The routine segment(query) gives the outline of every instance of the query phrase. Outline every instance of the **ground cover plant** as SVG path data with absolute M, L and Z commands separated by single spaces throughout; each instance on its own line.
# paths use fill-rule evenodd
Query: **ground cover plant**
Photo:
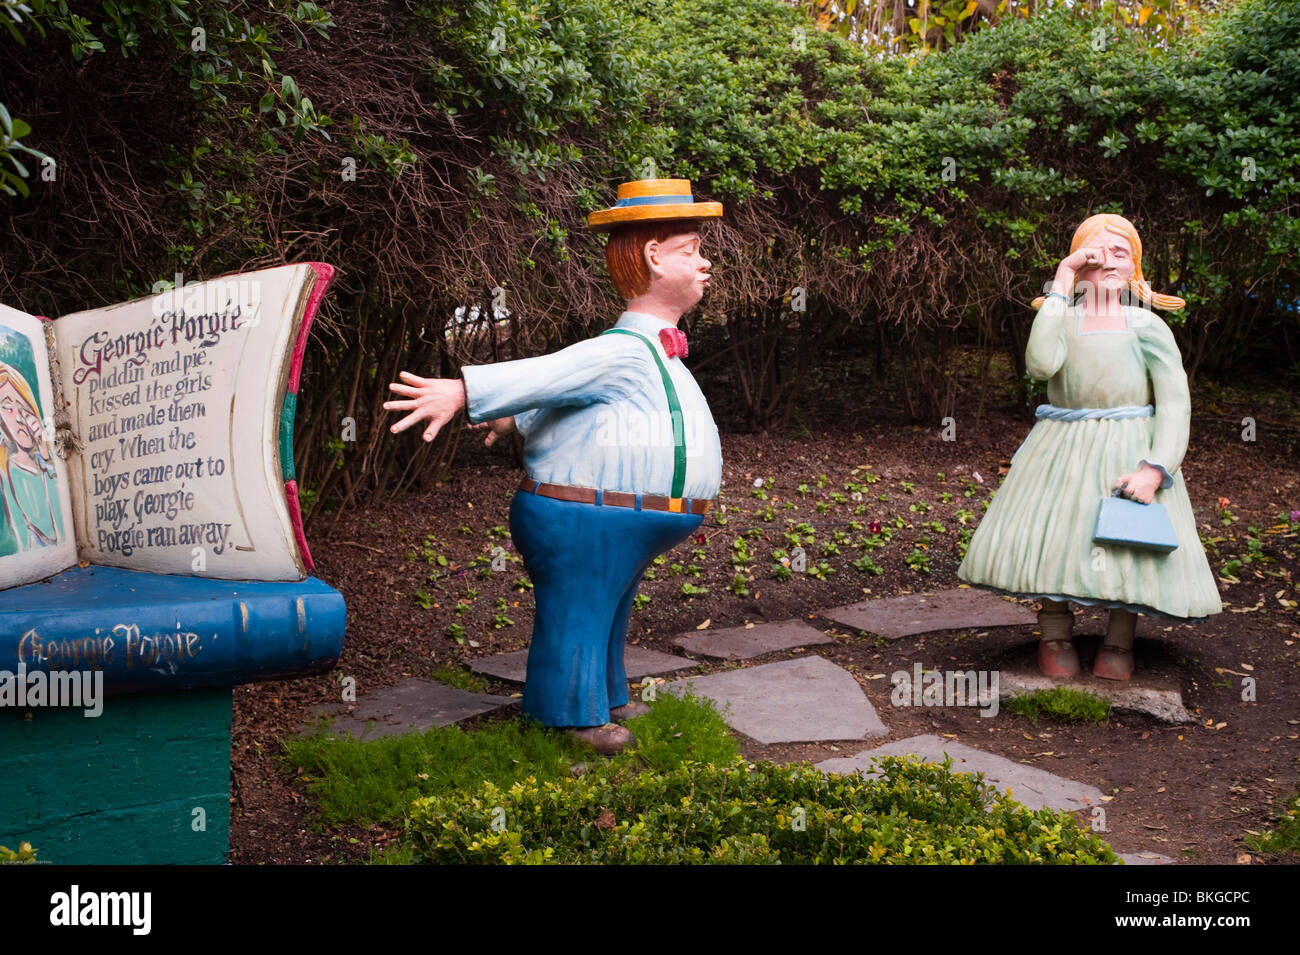
M 744 759 L 720 715 L 706 701 L 664 695 L 653 703 L 649 714 L 630 721 L 638 745 L 614 759 L 603 760 L 563 734 L 532 724 L 490 721 L 470 730 L 450 727 L 365 742 L 331 736 L 324 725 L 317 734 L 285 742 L 285 756 L 319 802 L 321 824 L 404 823 L 403 838 L 386 852 L 371 857 L 376 863 L 887 863 L 1114 863 L 1109 845 L 1064 813 L 1028 810 L 968 774 L 952 774 L 950 761 L 941 766 L 891 758 L 881 761 L 879 778 L 822 773 L 807 763 L 784 765 Z

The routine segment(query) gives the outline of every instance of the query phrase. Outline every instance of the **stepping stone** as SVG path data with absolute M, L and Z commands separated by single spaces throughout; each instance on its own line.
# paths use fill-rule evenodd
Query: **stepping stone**
M 1079 677 L 1072 680 L 1056 680 L 1043 676 L 1037 666 L 1037 640 L 1010 649 L 997 666 L 999 674 L 999 695 L 1004 699 L 1058 686 L 1073 687 L 1110 701 L 1115 709 L 1142 712 L 1168 723 L 1180 724 L 1194 721 L 1194 717 L 1185 709 L 1181 694 L 1180 668 L 1169 657 L 1168 648 L 1159 641 L 1141 637 L 1135 643 L 1136 669 L 1130 681 L 1114 681 L 1091 676 L 1091 666 L 1101 639 L 1100 635 L 1079 634 L 1074 639 L 1084 668 Z
M 699 666 L 697 662 L 673 655 L 629 645 L 625 648 L 624 661 L 629 679 L 638 680 L 646 676 L 663 674 Z M 469 666 L 473 671 L 507 681 L 523 684 L 525 680 L 528 650 L 524 649 L 469 661 Z
M 330 729 L 336 735 L 346 733 L 359 740 L 368 740 L 410 732 L 423 732 L 435 726 L 447 726 L 470 717 L 493 711 L 516 701 L 506 697 L 464 691 L 439 682 L 410 677 L 396 685 L 362 695 L 352 713 L 335 717 Z
M 719 659 L 750 659 L 770 652 L 833 642 L 832 638 L 801 620 L 791 620 L 718 630 L 710 630 L 682 635 L 672 642 L 691 653 Z
M 1122 859 L 1126 865 L 1168 865 L 1175 864 L 1175 860 L 1162 854 L 1150 851 L 1142 851 L 1131 853 L 1115 853 Z
M 985 782 L 1004 793 L 1010 787 L 1012 797 L 1030 810 L 1044 808 L 1071 811 L 1083 810 L 1102 804 L 1102 792 L 1095 787 L 1060 777 L 1043 770 L 934 735 L 923 735 L 892 742 L 852 757 L 830 759 L 816 765 L 822 771 L 846 774 L 860 770 L 867 776 L 877 775 L 869 771 L 872 760 L 877 756 L 914 754 L 926 761 L 942 763 L 945 752 L 953 758 L 952 772 L 985 773 Z
M 959 588 L 927 594 L 916 594 L 862 601 L 854 604 L 821 612 L 822 616 L 842 624 L 890 639 L 935 631 L 1024 625 L 1037 623 L 1035 614 L 1018 604 L 1003 599 L 990 591 L 972 588 Z
M 690 689 L 696 695 L 713 701 L 729 726 L 763 744 L 858 739 L 870 736 L 885 736 L 889 734 L 854 677 L 847 671 L 824 658 L 816 655 L 749 668 L 677 680 L 660 689 L 681 697 Z
M 1014 669 L 1001 669 L 999 677 L 999 696 L 1003 699 L 1029 694 L 1037 690 L 1049 690 L 1059 686 L 1073 687 L 1110 701 L 1115 709 L 1143 712 L 1167 723 L 1186 723 L 1195 721 L 1183 705 L 1180 687 L 1176 684 L 1144 680 L 1140 669 L 1126 682 L 1096 678 L 1086 671 L 1074 680 L 1057 680 L 1045 676 L 1036 670 Z

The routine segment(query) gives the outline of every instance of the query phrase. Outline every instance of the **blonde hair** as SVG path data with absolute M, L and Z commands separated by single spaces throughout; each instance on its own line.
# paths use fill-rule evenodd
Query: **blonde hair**
M 11 383 L 36 417 L 40 418 L 40 412 L 35 394 L 23 375 L 18 370 L 4 362 L 0 362 L 0 387 L 7 383 Z M 5 442 L 0 441 L 0 470 L 7 469 L 9 450 Z
M 1138 299 L 1140 303 L 1147 303 L 1162 310 L 1175 311 L 1186 306 L 1185 300 L 1176 296 L 1154 292 L 1143 276 L 1141 264 L 1142 254 L 1142 243 L 1135 226 L 1125 217 L 1111 213 L 1102 213 L 1088 217 L 1075 231 L 1070 247 L 1071 254 L 1083 247 L 1092 243 L 1101 232 L 1108 231 L 1127 239 L 1132 251 L 1134 263 L 1134 273 L 1129 282 L 1129 289 Z M 1037 296 L 1032 303 L 1033 308 L 1039 309 L 1046 300 L 1046 296 Z

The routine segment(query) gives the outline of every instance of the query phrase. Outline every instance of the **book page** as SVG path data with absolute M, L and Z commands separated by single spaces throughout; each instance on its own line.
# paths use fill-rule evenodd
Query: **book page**
M 43 579 L 74 564 L 77 558 L 66 465 L 55 451 L 54 406 L 45 328 L 49 324 L 27 314 L 0 304 L 0 589 Z
M 56 323 L 57 373 L 81 449 L 69 466 L 80 554 L 91 562 L 156 572 L 238 579 L 295 580 L 306 576 L 287 511 L 278 447 L 280 404 L 285 394 L 297 326 L 316 276 L 310 265 L 294 265 L 229 276 L 117 305 L 61 317 Z

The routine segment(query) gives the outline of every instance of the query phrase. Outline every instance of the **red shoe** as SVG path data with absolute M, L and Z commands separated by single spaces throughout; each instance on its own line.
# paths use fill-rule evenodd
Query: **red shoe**
M 1072 641 L 1055 639 L 1053 640 L 1039 640 L 1038 661 L 1040 670 L 1046 677 L 1057 679 L 1073 679 L 1081 674 L 1081 666 L 1078 653 Z
M 1128 681 L 1133 674 L 1135 664 L 1132 651 L 1123 647 L 1113 646 L 1103 644 L 1099 650 L 1092 671 L 1093 675 L 1102 678 L 1121 681 Z

